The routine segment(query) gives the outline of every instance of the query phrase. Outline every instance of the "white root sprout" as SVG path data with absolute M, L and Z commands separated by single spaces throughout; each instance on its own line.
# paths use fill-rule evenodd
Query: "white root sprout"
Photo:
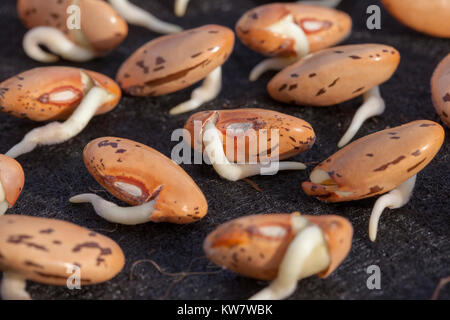
M 181 17 L 185 15 L 189 1 L 190 0 L 175 0 L 175 2 L 174 11 L 176 16 Z
M 370 118 L 375 116 L 380 115 L 384 112 L 385 108 L 385 103 L 383 99 L 380 94 L 380 91 L 378 85 L 365 93 L 364 92 L 363 98 L 364 102 L 359 108 L 355 114 L 349 127 L 346 132 L 340 140 L 337 146 L 340 148 L 344 146 L 351 141 L 351 140 L 356 134 L 366 120 Z
M 294 39 L 294 49 L 297 56 L 288 58 L 284 57 L 269 58 L 264 60 L 252 69 L 249 78 L 250 81 L 256 81 L 264 72 L 271 70 L 281 70 L 298 60 L 308 55 L 309 51 L 309 43 L 306 35 L 303 29 L 299 25 L 295 23 L 293 14 L 289 14 L 278 22 L 268 27 L 267 30 L 276 34 L 280 34 L 286 37 Z
M 327 268 L 330 262 L 330 257 L 325 238 L 320 228 L 316 225 L 310 224 L 297 232 L 295 237 L 290 244 L 280 265 L 278 275 L 276 279 L 272 281 L 270 285 L 250 298 L 250 300 L 278 300 L 286 298 L 294 292 L 297 286 L 297 282 L 304 278 L 320 272 Z
M 231 163 L 227 158 L 223 149 L 223 145 L 221 133 L 218 130 L 215 125 L 217 118 L 217 113 L 212 117 L 205 122 L 203 136 L 203 141 L 205 148 L 205 152 L 217 173 L 223 178 L 231 181 L 235 181 L 249 177 L 249 176 L 258 175 L 262 173 L 267 174 L 274 174 L 280 170 L 303 170 L 307 167 L 303 163 L 295 162 L 272 162 L 269 169 L 265 164 L 239 164 Z
M 259 79 L 261 75 L 268 71 L 273 70 L 277 71 L 281 70 L 297 61 L 298 59 L 297 58 L 279 57 L 273 57 L 275 58 L 271 58 L 265 59 L 256 65 L 251 71 L 249 77 L 249 81 L 253 82 Z
M 4 300 L 31 300 L 30 296 L 26 290 L 26 279 L 20 275 L 10 272 L 4 272 L 1 282 L 1 298 Z
M 69 199 L 70 203 L 91 203 L 93 206 L 97 214 L 109 222 L 127 225 L 135 225 L 149 222 L 151 219 L 156 199 L 137 206 L 129 207 L 121 207 L 111 202 L 105 200 L 94 194 L 80 194 Z
M 71 41 L 59 30 L 55 28 L 43 26 L 39 26 L 28 31 L 25 35 L 23 41 L 23 47 L 27 55 L 31 58 L 40 62 L 49 63 L 53 63 L 59 60 L 59 56 L 67 60 L 78 62 L 84 62 L 93 59 L 96 55 L 94 51 L 88 48 L 80 46 Z M 39 45 L 45 45 L 53 54 L 48 53 L 39 47 Z
M 34 149 L 39 145 L 45 145 L 58 144 L 66 141 L 80 133 L 86 126 L 91 119 L 95 114 L 98 108 L 111 99 L 111 96 L 109 92 L 101 87 L 96 86 L 91 88 L 80 104 L 69 118 L 64 122 L 53 122 L 41 127 L 34 129 L 27 134 L 25 136 L 22 141 L 10 149 L 6 154 L 9 157 L 15 158 L 25 153 L 31 152 Z
M 416 179 L 416 175 L 414 175 L 395 189 L 377 199 L 371 214 L 369 225 L 369 234 L 370 240 L 374 242 L 376 240 L 378 225 L 380 217 L 383 212 L 385 208 L 394 209 L 400 208 L 408 203 L 410 199 L 415 185 Z
M 4 214 L 9 207 L 9 204 L 6 199 L 6 195 L 2 184 L 0 181 L 0 216 Z
M 165 22 L 157 18 L 153 15 L 139 7 L 131 3 L 127 0 L 108 0 L 111 5 L 125 20 L 131 24 L 139 26 L 144 27 L 154 32 L 163 34 L 167 34 L 174 33 L 182 31 L 182 28 L 176 25 Z
M 190 111 L 196 109 L 201 106 L 201 105 L 214 99 L 217 97 L 221 90 L 222 84 L 222 73 L 220 65 L 210 73 L 204 80 L 201 86 L 197 88 L 193 91 L 191 95 L 191 99 L 180 104 L 170 110 L 169 113 L 172 115 L 176 115 Z

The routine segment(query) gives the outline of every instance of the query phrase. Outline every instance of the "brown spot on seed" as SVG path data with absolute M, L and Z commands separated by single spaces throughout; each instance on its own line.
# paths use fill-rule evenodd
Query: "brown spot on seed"
M 160 56 L 159 55 L 156 59 L 155 64 L 157 65 L 162 64 L 166 62 L 164 58 Z
M 326 89 L 325 88 L 321 88 L 317 93 L 316 96 L 319 96 L 325 93 L 326 93 Z
M 27 235 L 12 235 L 8 238 L 7 242 L 9 243 L 16 244 L 24 244 L 29 247 L 32 248 L 39 250 L 46 251 L 48 251 L 46 247 L 41 245 L 39 245 L 30 241 L 28 241 L 34 237 Z
M 402 161 L 402 160 L 406 158 L 407 157 L 403 156 L 404 155 L 400 156 L 394 160 L 383 165 L 379 167 L 372 171 L 376 172 L 379 171 L 383 171 L 387 169 L 390 165 L 395 165 Z
M 143 86 L 135 86 L 126 88 L 126 91 L 131 93 L 136 92 L 138 92 L 143 89 L 147 86 L 151 87 L 166 84 L 166 83 L 178 80 L 188 75 L 189 72 L 205 64 L 208 60 L 205 60 L 191 67 L 186 69 L 167 76 L 162 78 L 160 78 L 146 82 Z
M 363 196 L 366 196 L 381 192 L 384 188 L 383 187 L 379 187 L 378 185 L 371 187 L 369 193 L 368 193 Z
M 418 127 L 428 127 L 435 126 L 435 124 L 422 124 Z
M 251 31 L 249 30 L 245 30 L 241 28 L 239 28 L 240 32 L 242 32 L 243 34 L 247 34 Z
M 353 92 L 351 93 L 353 94 L 357 93 L 363 90 L 365 87 L 361 87 L 357 89 Z
M 94 249 L 98 249 L 100 252 L 98 257 L 97 258 L 97 266 L 101 264 L 101 263 L 105 261 L 102 257 L 103 256 L 112 254 L 112 252 L 110 248 L 104 248 L 100 246 L 97 242 L 86 242 L 75 246 L 72 250 L 72 252 L 79 252 L 84 248 Z
M 50 234 L 54 232 L 54 229 L 50 228 L 49 229 L 45 229 L 38 232 L 40 233 L 43 234 Z
M 117 148 L 118 146 L 119 145 L 115 142 L 109 142 L 109 140 L 105 140 L 98 143 L 98 147 L 100 148 L 102 147 L 111 146 L 113 148 Z
M 280 92 L 287 88 L 287 84 L 283 84 L 278 90 Z
M 145 74 L 147 74 L 149 70 L 148 66 L 145 65 L 144 60 L 139 60 L 141 61 L 137 61 L 136 64 L 136 65 L 142 69 Z
M 407 169 L 407 172 L 409 172 L 415 169 L 423 163 L 427 158 L 426 157 L 419 162 L 413 166 Z
M 336 84 L 339 80 L 340 78 L 339 77 L 335 79 L 328 87 L 330 88 L 334 86 L 335 84 L 336 86 Z

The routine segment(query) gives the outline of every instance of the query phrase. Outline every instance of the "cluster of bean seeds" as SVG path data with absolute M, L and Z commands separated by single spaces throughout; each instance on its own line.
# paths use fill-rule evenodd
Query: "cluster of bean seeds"
M 102 56 L 117 47 L 127 36 L 129 22 L 163 33 L 173 33 L 155 39 L 143 45 L 121 65 L 115 81 L 94 71 L 70 67 L 42 67 L 23 72 L 0 83 L 0 110 L 13 116 L 38 121 L 55 121 L 31 131 L 4 155 L 0 155 L 0 214 L 13 206 L 21 193 L 25 179 L 21 165 L 14 159 L 40 145 L 63 143 L 83 131 L 92 117 L 112 111 L 120 101 L 122 91 L 131 96 L 160 96 L 176 92 L 203 80 L 203 84 L 192 92 L 191 99 L 172 108 L 170 114 L 175 115 L 193 110 L 216 98 L 221 88 L 221 67 L 233 51 L 235 35 L 229 28 L 217 25 L 207 25 L 185 31 L 162 21 L 124 0 L 80 0 L 75 2 L 71 0 L 17 0 L 19 18 L 29 30 L 24 39 L 24 50 L 32 59 L 49 63 L 61 58 L 81 62 Z M 255 8 L 245 13 L 236 24 L 235 33 L 246 46 L 268 57 L 252 70 L 249 81 L 254 81 L 267 70 L 281 70 L 267 85 L 268 94 L 275 100 L 296 105 L 331 106 L 363 95 L 364 101 L 338 145 L 341 149 L 315 167 L 302 187 L 305 193 L 325 202 L 342 202 L 378 196 L 370 217 L 369 236 L 375 242 L 379 218 L 385 208 L 399 208 L 409 201 L 418 173 L 431 162 L 443 144 L 445 131 L 437 122 L 420 120 L 377 132 L 350 142 L 366 119 L 384 113 L 385 105 L 378 87 L 394 74 L 400 61 L 400 54 L 395 48 L 382 44 L 337 45 L 351 33 L 352 19 L 345 13 L 335 9 L 300 3 L 274 3 Z M 203 248 L 211 261 L 248 277 L 272 281 L 268 287 L 255 295 L 252 299 L 284 299 L 294 291 L 298 280 L 315 274 L 325 279 L 345 258 L 351 248 L 353 229 L 348 219 L 333 215 L 311 216 L 296 212 L 291 214 L 271 214 L 247 216 L 227 222 L 208 235 Z M 98 215 L 114 223 L 134 225 L 151 221 L 183 224 L 196 222 L 207 214 L 208 204 L 200 188 L 180 166 L 156 150 L 138 142 L 118 137 L 103 137 L 91 141 L 84 149 L 84 162 L 89 172 L 107 191 L 131 207 L 120 207 L 94 194 L 80 194 L 69 199 L 73 203 L 90 202 Z M 4 299 L 30 299 L 24 285 L 26 279 L 50 285 L 67 285 L 67 265 L 81 269 L 81 284 L 86 285 L 108 281 L 123 269 L 125 259 L 121 248 L 111 239 L 68 222 L 20 215 L 2 215 L 0 219 L 0 268 L 3 272 L 1 294 Z M 235 181 L 272 170 L 301 170 L 307 167 L 303 163 L 283 161 L 310 149 L 316 140 L 314 128 L 304 120 L 275 111 L 254 109 L 211 110 L 194 113 L 185 124 L 185 140 L 195 150 L 206 154 L 217 173 L 224 179 Z M 450 2 L 433 1 L 382 0 L 386 7 L 398 20 L 414 29 L 438 37 L 450 38 Z M 445 124 L 450 126 L 450 54 L 438 66 L 431 81 L 434 106 Z M 250 131 L 256 132 L 257 141 L 267 141 L 255 147 L 230 148 L 237 137 L 246 137 Z M 84 14 L 79 29 L 71 29 L 66 21 L 68 11 L 78 9 Z M 176 15 L 184 15 L 188 1 L 176 0 Z M 277 164 L 276 169 L 268 169 L 262 158 Z M 39 45 L 45 45 L 51 53 L 43 50 Z

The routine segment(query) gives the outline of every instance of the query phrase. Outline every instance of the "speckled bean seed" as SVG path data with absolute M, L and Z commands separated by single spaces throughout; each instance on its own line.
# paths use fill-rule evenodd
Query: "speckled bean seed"
M 297 46 L 295 34 L 290 33 L 288 29 L 273 30 L 272 27 L 287 17 L 292 16 L 292 22 L 305 33 L 309 48 L 308 52 L 312 52 L 335 45 L 344 39 L 350 33 L 352 25 L 351 18 L 344 12 L 337 10 L 318 6 L 290 3 L 274 3 L 260 6 L 250 10 L 243 15 L 237 23 L 235 28 L 237 36 L 246 45 L 252 49 L 265 55 L 272 56 L 296 56 L 298 53 L 296 49 Z
M 43 53 L 37 46 L 36 40 L 40 43 L 48 45 L 58 55 L 70 60 L 79 61 L 88 60 L 94 57 L 102 55 L 116 48 L 125 38 L 128 32 L 128 28 L 127 24 L 117 13 L 111 6 L 104 1 L 96 0 L 80 0 L 75 2 L 71 0 L 18 0 L 17 5 L 17 10 L 20 18 L 24 24 L 29 29 L 35 29 L 35 36 L 28 33 L 25 38 L 24 45 L 26 51 L 31 57 L 44 62 L 54 62 L 56 57 Z M 68 28 L 68 23 L 69 15 L 67 11 L 70 6 L 75 4 L 77 5 L 80 11 L 80 29 L 74 28 Z M 60 45 L 64 40 L 57 41 L 53 41 L 53 34 L 59 33 L 61 39 L 65 38 L 80 49 L 78 52 L 72 49 L 67 50 Z M 33 55 L 34 50 L 39 50 L 39 55 Z M 34 49 L 27 50 L 28 45 Z M 86 52 L 86 59 L 82 58 Z M 42 32 L 38 36 L 37 32 Z M 71 45 L 66 45 L 67 49 Z M 41 56 L 46 58 L 41 60 Z M 26 43 L 30 40 L 30 44 Z
M 142 219 L 139 223 L 151 221 L 156 222 L 168 222 L 182 224 L 198 221 L 206 215 L 208 206 L 203 193 L 192 179 L 183 169 L 170 159 L 154 149 L 135 141 L 113 137 L 104 137 L 91 141 L 84 149 L 84 161 L 88 170 L 96 180 L 101 185 L 117 198 L 133 206 L 144 206 L 151 201 L 151 207 L 146 218 Z M 122 223 L 126 223 L 127 217 L 124 215 Z M 88 201 L 71 201 L 75 202 L 90 202 Z M 130 211 L 129 218 L 134 215 Z
M 10 114 L 16 117 L 29 119 L 35 121 L 63 120 L 68 118 L 79 105 L 89 90 L 94 85 L 98 85 L 111 93 L 111 99 L 100 106 L 96 112 L 97 115 L 109 112 L 116 106 L 121 97 L 121 90 L 113 80 L 102 74 L 92 71 L 83 69 L 68 67 L 43 67 L 41 68 L 36 68 L 23 72 L 0 83 L 0 111 Z
M 450 53 L 442 60 L 435 70 L 432 77 L 431 82 L 432 99 L 436 110 L 445 124 L 450 128 Z
M 301 60 L 278 73 L 269 83 L 267 87 L 269 94 L 276 100 L 293 104 L 317 106 L 329 106 L 344 102 L 360 95 L 388 80 L 396 70 L 400 60 L 400 55 L 398 51 L 390 46 L 378 44 L 362 44 L 360 45 L 348 45 L 325 49 L 314 54 L 309 58 Z
M 324 279 L 334 271 L 345 258 L 350 250 L 353 232 L 353 228 L 347 219 L 333 215 L 313 216 L 296 214 L 273 214 L 248 216 L 235 219 L 220 226 L 208 235 L 204 242 L 204 250 L 209 259 L 215 263 L 228 269 L 248 277 L 263 280 L 275 280 L 272 285 L 276 283 L 279 277 L 286 277 L 286 269 L 292 270 L 299 270 L 299 274 L 293 275 L 289 286 L 285 278 L 283 283 L 279 283 L 275 293 L 269 288 L 264 290 L 253 298 L 260 298 L 281 299 L 292 293 L 298 280 L 316 274 Z M 317 236 L 314 232 L 318 232 Z
M 243 159 L 257 161 L 260 156 L 266 156 L 270 158 L 272 153 L 277 154 L 279 160 L 290 158 L 311 148 L 316 139 L 314 131 L 311 125 L 307 122 L 301 119 L 285 114 L 269 110 L 254 108 L 247 109 L 242 109 L 207 111 L 199 112 L 191 116 L 187 121 L 184 128 L 189 132 L 189 136 L 185 139 L 198 151 L 202 152 L 202 128 L 204 124 L 211 116 L 216 111 L 218 115 L 218 119 L 215 125 L 222 135 L 223 145 L 223 149 L 228 154 L 227 142 L 234 145 L 234 155 L 226 155 L 230 161 L 236 162 L 238 158 Z M 248 143 L 243 150 L 239 150 L 235 138 L 241 136 L 245 136 L 249 130 L 253 130 L 256 134 L 257 139 L 254 144 L 261 139 L 268 140 L 262 151 L 257 145 L 253 153 Z M 277 143 L 272 143 L 271 138 L 272 130 L 279 130 L 279 138 Z M 200 125 L 195 127 L 195 121 L 199 121 Z M 196 136 L 200 141 L 194 141 Z
M 417 120 L 401 126 L 383 130 L 359 139 L 350 144 L 321 163 L 310 174 L 310 182 L 302 182 L 302 188 L 308 195 L 313 196 L 320 200 L 330 202 L 338 202 L 363 199 L 383 194 L 377 201 L 372 211 L 369 227 L 369 234 L 372 241 L 376 239 L 377 227 L 379 218 L 386 207 L 393 209 L 401 207 L 409 201 L 415 184 L 416 175 L 430 163 L 441 147 L 444 139 L 444 130 L 439 124 L 426 120 Z
M 229 56 L 233 48 L 234 42 L 234 34 L 230 29 L 216 25 L 207 25 L 198 28 L 171 35 L 160 37 L 149 42 L 141 47 L 124 62 L 119 70 L 116 78 L 123 90 L 129 94 L 139 96 L 158 96 L 174 92 L 190 86 L 204 78 L 212 71 L 223 64 Z
M 337 145 L 341 148 L 352 139 L 366 119 L 383 113 L 386 105 L 380 95 L 378 86 L 390 79 L 397 68 L 400 60 L 400 55 L 398 51 L 390 46 L 378 44 L 360 44 L 341 46 L 322 50 L 311 55 L 282 70 L 269 82 L 267 89 L 270 95 L 276 100 L 297 105 L 328 106 L 334 105 L 354 98 L 363 95 L 364 102 L 356 113 L 347 131 Z
M 450 38 L 450 1 L 446 0 L 381 0 L 387 10 L 399 21 L 405 25 L 415 30 L 432 36 L 439 37 Z
M 35 121 L 43 121 L 63 119 L 67 121 L 62 123 L 58 122 L 53 122 L 29 132 L 20 143 L 9 150 L 6 155 L 14 158 L 20 155 L 31 151 L 39 145 L 55 144 L 64 142 L 75 136 L 83 130 L 94 115 L 106 113 L 113 109 L 121 98 L 121 91 L 118 85 L 111 79 L 101 74 L 89 70 L 67 67 L 46 67 L 32 69 L 17 75 L 0 83 L 0 111 L 22 118 L 28 118 Z
M 4 272 L 2 282 L 2 299 L 30 299 L 29 294 L 25 290 L 25 279 L 45 284 L 63 286 L 67 285 L 68 278 L 73 275 L 74 269 L 79 270 L 78 274 L 80 278 L 81 285 L 90 285 L 108 281 L 121 271 L 124 265 L 124 255 L 120 247 L 112 240 L 100 234 L 65 221 L 19 215 L 5 215 L 0 217 L 0 270 Z
M 19 162 L 7 156 L 0 154 L 0 216 L 9 208 L 13 206 L 16 202 L 19 196 L 22 191 L 24 184 L 24 173 L 22 167 Z

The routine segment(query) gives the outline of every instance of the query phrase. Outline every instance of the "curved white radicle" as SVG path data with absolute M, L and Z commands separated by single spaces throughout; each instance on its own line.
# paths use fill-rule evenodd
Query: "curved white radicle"
M 269 167 L 265 164 L 236 164 L 229 161 L 223 149 L 223 143 L 221 134 L 215 124 L 217 120 L 217 113 L 216 113 L 206 121 L 203 128 L 203 141 L 205 148 L 205 152 L 217 173 L 223 178 L 232 181 L 236 181 L 250 176 L 262 174 L 268 175 L 277 173 L 280 170 L 303 170 L 307 167 L 303 163 L 297 162 L 289 162 L 285 161 L 281 162 L 272 162 Z
M 294 231 L 296 235 L 289 245 L 279 267 L 277 278 L 272 281 L 270 285 L 250 298 L 250 300 L 278 300 L 286 298 L 294 292 L 297 286 L 297 282 L 302 279 L 325 270 L 328 266 L 330 262 L 330 258 L 325 237 L 320 228 L 316 225 L 304 222 L 305 218 L 300 216 L 295 216 L 293 219 Z
M 93 86 L 87 93 L 79 105 L 68 119 L 64 122 L 53 122 L 41 127 L 32 130 L 27 134 L 25 136 L 22 141 L 10 149 L 5 155 L 15 158 L 21 155 L 32 151 L 39 145 L 49 145 L 62 143 L 79 134 L 84 129 L 100 107 L 113 98 L 113 95 L 103 88 L 98 86 Z
M 108 0 L 111 5 L 128 23 L 144 27 L 150 30 L 158 33 L 167 34 L 180 32 L 184 29 L 176 25 L 168 23 L 158 19 L 153 15 L 139 7 L 131 3 L 127 0 Z
M 4 214 L 9 207 L 9 204 L 6 199 L 6 195 L 2 184 L 0 180 L 0 216 Z

